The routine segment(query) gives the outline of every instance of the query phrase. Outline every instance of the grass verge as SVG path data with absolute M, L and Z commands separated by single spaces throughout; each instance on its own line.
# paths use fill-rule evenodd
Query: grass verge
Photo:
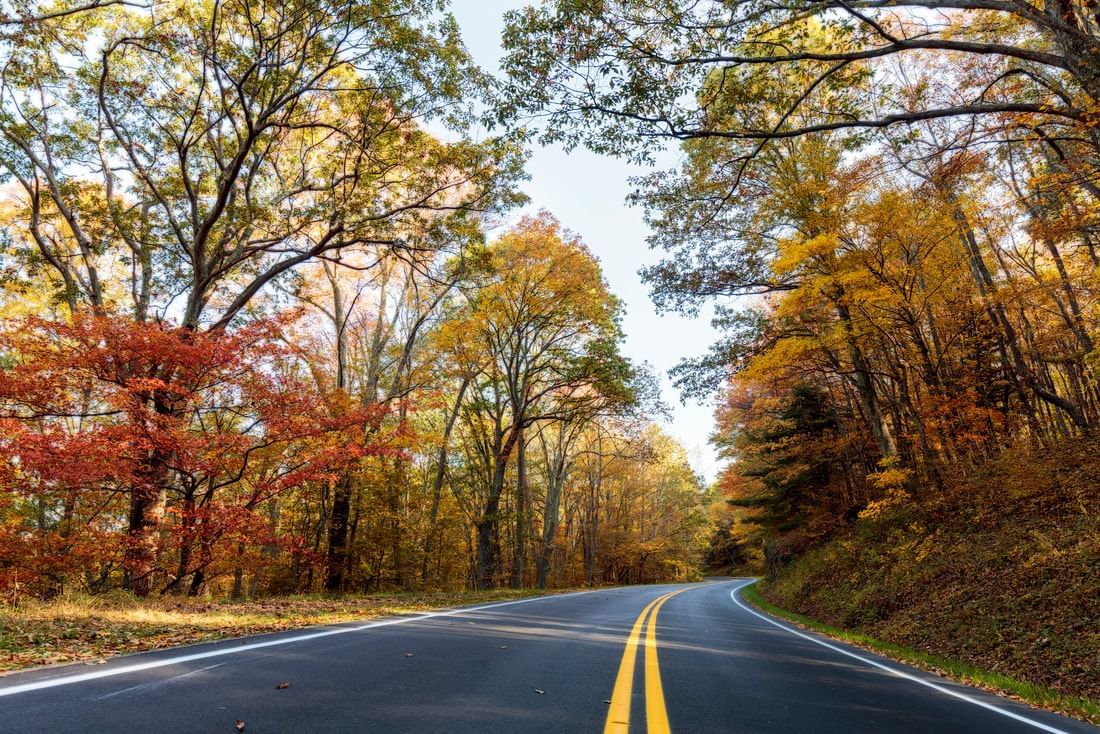
M 740 589 L 743 598 L 759 609 L 804 628 L 879 654 L 947 678 L 1007 696 L 1041 708 L 1065 714 L 1100 725 L 1100 702 L 1084 698 L 1067 696 L 1047 687 L 1036 685 L 965 663 L 925 653 L 916 649 L 883 641 L 867 635 L 836 628 L 800 614 L 777 607 L 762 596 L 759 589 L 760 581 Z
M 316 595 L 291 596 L 249 601 L 209 601 L 175 598 L 139 599 L 129 595 L 71 596 L 46 602 L 28 601 L 16 607 L 0 607 L 0 674 L 39 665 L 79 662 L 92 664 L 117 655 L 247 635 L 420 612 L 463 605 L 507 600 L 562 592 L 531 590 L 493 590 L 485 591 L 389 593 L 337 597 Z

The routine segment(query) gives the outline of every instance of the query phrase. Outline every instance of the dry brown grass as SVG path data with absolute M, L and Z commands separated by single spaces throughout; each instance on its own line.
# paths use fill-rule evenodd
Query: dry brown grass
M 27 601 L 16 607 L 0 607 L 0 673 L 38 665 L 84 661 L 91 662 L 122 654 L 238 636 L 428 611 L 434 609 L 535 595 L 535 591 L 496 590 L 477 592 L 433 592 L 340 597 L 298 596 L 239 602 L 213 602 L 193 599 L 161 598 L 141 600 L 126 595 L 74 596 L 45 602 Z

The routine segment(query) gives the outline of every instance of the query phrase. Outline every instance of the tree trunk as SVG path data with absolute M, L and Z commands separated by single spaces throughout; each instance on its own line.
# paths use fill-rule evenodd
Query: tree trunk
M 834 299 L 834 306 L 847 334 L 847 345 L 853 373 L 851 379 L 854 386 L 882 458 L 887 459 L 897 456 L 897 446 L 883 415 L 871 371 L 862 351 L 856 340 L 849 309 L 838 297 Z
M 500 567 L 499 526 L 499 506 L 504 484 L 508 462 L 521 432 L 521 426 L 515 423 L 509 430 L 506 439 L 501 442 L 493 457 L 493 469 L 487 501 L 481 518 L 476 522 L 477 542 L 475 572 L 475 588 L 480 589 L 492 588 L 498 584 Z
M 125 556 L 126 577 L 125 587 L 138 596 L 145 597 L 151 593 L 158 564 L 159 546 L 159 533 L 164 514 L 166 499 L 166 485 L 168 480 L 167 457 L 155 448 L 147 459 L 146 468 L 147 482 L 131 491 L 128 528 L 128 540 Z
M 565 479 L 564 462 L 555 461 L 548 480 L 543 516 L 543 526 L 537 562 L 536 586 L 544 590 L 547 586 L 550 567 L 550 563 L 559 526 L 561 497 Z
M 525 580 L 528 530 L 528 504 L 526 474 L 526 443 L 521 425 L 520 433 L 516 447 L 517 456 L 516 509 L 516 532 L 513 551 L 513 565 L 511 579 L 511 588 L 522 588 Z
M 195 538 L 196 531 L 195 520 L 195 491 L 193 486 L 187 486 L 181 505 L 180 519 L 182 530 L 176 576 L 166 588 L 164 592 L 176 594 L 183 592 L 183 581 L 188 575 Z
M 442 488 L 445 481 L 448 443 L 462 406 L 464 397 L 471 380 L 471 376 L 465 375 L 458 391 L 454 406 L 449 414 L 442 438 L 432 485 L 432 503 L 430 508 L 428 529 L 421 569 L 421 582 L 426 584 L 428 580 L 430 562 L 436 550 L 436 527 L 442 494 Z
M 352 487 L 352 474 L 349 470 L 341 476 L 334 487 L 333 494 L 332 508 L 328 530 L 328 545 L 325 582 L 324 587 L 327 592 L 337 592 L 343 590 L 345 582 L 344 572 L 347 560 L 348 550 L 347 545 Z

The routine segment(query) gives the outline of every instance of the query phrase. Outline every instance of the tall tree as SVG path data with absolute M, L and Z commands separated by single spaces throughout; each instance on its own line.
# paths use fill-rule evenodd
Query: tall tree
M 493 407 L 493 418 L 484 443 L 488 472 L 483 504 L 477 526 L 477 563 L 474 582 L 480 589 L 498 582 L 502 572 L 499 546 L 500 505 L 512 456 L 526 460 L 526 430 L 540 421 L 564 420 L 582 408 L 603 401 L 609 391 L 620 391 L 630 369 L 617 353 L 619 303 L 608 291 L 597 263 L 580 241 L 547 215 L 525 219 L 486 250 L 484 281 L 468 293 L 470 334 L 486 352 L 486 366 L 473 384 L 482 405 Z M 530 511 L 525 472 L 517 475 L 515 519 L 517 539 L 513 567 L 516 584 L 524 577 Z

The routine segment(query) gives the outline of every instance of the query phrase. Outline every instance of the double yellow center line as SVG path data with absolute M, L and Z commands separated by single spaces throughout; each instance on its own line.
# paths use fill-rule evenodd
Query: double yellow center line
M 669 598 L 686 590 L 686 588 L 664 594 L 651 602 L 643 609 L 633 625 L 619 667 L 603 734 L 626 734 L 629 730 L 634 673 L 636 665 L 637 648 L 641 639 L 643 625 L 645 629 L 645 692 L 647 733 L 652 734 L 669 734 L 670 731 L 657 658 L 656 623 L 659 610 Z

